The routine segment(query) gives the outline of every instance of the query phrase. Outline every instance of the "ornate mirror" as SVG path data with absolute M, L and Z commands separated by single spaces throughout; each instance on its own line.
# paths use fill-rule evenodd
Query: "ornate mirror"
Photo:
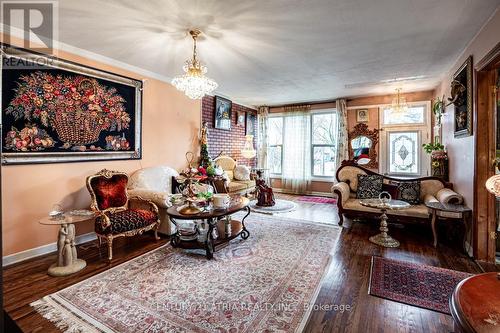
M 376 146 L 378 142 L 378 129 L 369 130 L 367 124 L 360 123 L 354 127 L 354 128 L 349 134 L 349 158 L 359 165 L 372 169 L 378 169 L 378 164 Z

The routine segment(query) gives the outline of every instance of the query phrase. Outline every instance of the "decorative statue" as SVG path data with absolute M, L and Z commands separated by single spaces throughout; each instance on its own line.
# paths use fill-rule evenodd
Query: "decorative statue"
M 201 138 L 200 143 L 203 145 L 207 145 L 208 143 L 208 123 L 206 122 L 204 122 L 201 131 Z
M 60 266 L 64 266 L 64 254 L 63 254 L 65 243 L 68 233 L 68 226 L 63 224 L 59 230 L 59 231 L 57 247 L 58 251 L 58 261 L 57 266 L 62 267 Z
M 275 204 L 275 200 L 272 188 L 265 184 L 265 179 L 262 178 L 262 174 L 259 170 L 257 173 L 258 176 L 255 181 L 256 181 L 256 190 L 257 206 L 262 206 L 267 207 L 274 206 Z

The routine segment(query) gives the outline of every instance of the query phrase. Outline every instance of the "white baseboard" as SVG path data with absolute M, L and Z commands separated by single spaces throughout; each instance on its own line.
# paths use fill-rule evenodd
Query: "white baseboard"
M 57 251 L 57 244 L 58 243 L 54 242 L 49 244 L 30 249 L 9 255 L 3 257 L 2 264 L 4 267 L 12 264 L 20 262 L 25 260 L 43 255 L 53 252 Z M 97 239 L 95 232 L 88 233 L 76 236 L 75 241 L 77 245 Z

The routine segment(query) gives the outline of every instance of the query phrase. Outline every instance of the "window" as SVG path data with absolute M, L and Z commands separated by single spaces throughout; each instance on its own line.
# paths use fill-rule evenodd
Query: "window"
M 268 123 L 268 138 L 269 142 L 268 153 L 268 167 L 271 174 L 281 174 L 282 172 L 283 141 L 283 117 L 270 117 Z
M 271 174 L 278 175 L 282 175 L 286 162 L 282 160 L 284 155 L 289 156 L 298 156 L 301 154 L 295 154 L 293 149 L 300 149 L 307 152 L 307 156 L 311 156 L 311 162 L 306 169 L 310 176 L 317 177 L 334 177 L 336 170 L 337 142 L 338 129 L 337 116 L 336 112 L 328 112 L 314 113 L 302 119 L 293 117 L 286 120 L 284 115 L 273 115 L 269 117 L 268 124 L 268 167 Z M 310 132 L 307 136 L 306 142 L 292 144 L 293 140 L 284 140 L 284 135 L 294 135 L 293 132 L 296 125 L 297 119 L 304 122 Z
M 389 132 L 389 172 L 392 174 L 400 173 L 401 174 L 419 174 L 419 161 L 417 149 L 420 147 L 418 137 L 418 131 L 407 131 L 403 132 Z
M 383 112 L 384 125 L 391 125 L 414 124 L 424 124 L 425 118 L 425 105 L 417 105 L 415 106 L 410 106 L 406 111 L 402 112 L 396 112 L 390 107 L 384 109 Z
M 321 177 L 330 176 L 334 176 L 336 171 L 336 158 L 337 154 L 336 147 L 337 136 L 338 132 L 337 127 L 337 117 L 336 113 L 320 113 L 316 114 L 312 114 L 312 149 L 312 175 Z

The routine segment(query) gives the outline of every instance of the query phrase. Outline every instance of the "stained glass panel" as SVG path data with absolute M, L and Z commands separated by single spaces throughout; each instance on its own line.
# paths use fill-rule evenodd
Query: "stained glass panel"
M 414 131 L 410 132 L 390 132 L 389 135 L 389 169 L 390 173 L 413 174 L 419 174 L 419 158 L 418 149 L 419 145 L 418 138 L 418 132 Z

